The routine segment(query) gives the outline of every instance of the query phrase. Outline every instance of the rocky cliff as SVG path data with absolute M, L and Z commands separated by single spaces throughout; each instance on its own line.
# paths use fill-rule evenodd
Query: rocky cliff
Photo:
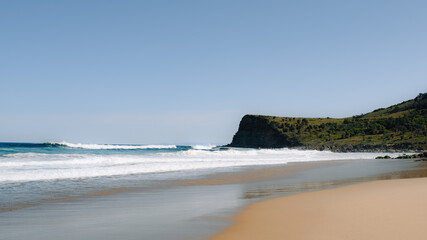
M 258 148 L 272 148 L 295 147 L 310 149 L 340 151 L 400 151 L 427 150 L 427 93 L 419 95 L 415 98 L 387 108 L 378 109 L 370 113 L 341 119 L 329 118 L 301 118 L 254 115 L 245 115 L 240 122 L 239 128 L 232 141 L 228 146 L 233 147 Z
M 234 147 L 259 148 L 278 148 L 299 146 L 303 145 L 296 139 L 283 134 L 274 126 L 274 123 L 265 118 L 253 115 L 245 115 L 242 119 L 239 125 L 239 128 L 236 134 L 234 135 L 232 143 L 227 146 Z

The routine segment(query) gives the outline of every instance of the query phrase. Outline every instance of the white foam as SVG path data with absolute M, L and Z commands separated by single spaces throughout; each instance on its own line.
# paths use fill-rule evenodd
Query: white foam
M 94 150 L 99 149 L 103 150 L 110 149 L 124 149 L 128 150 L 133 149 L 172 149 L 178 147 L 175 145 L 122 145 L 102 144 L 89 144 L 73 143 L 63 142 L 65 141 L 57 143 L 51 143 L 61 145 L 72 148 L 90 149 Z
M 360 159 L 373 159 L 377 156 L 382 155 L 386 155 L 383 153 L 336 153 L 325 151 L 285 149 L 270 150 L 242 149 L 216 150 L 210 151 L 195 149 L 190 150 L 164 153 L 133 155 L 128 155 L 72 154 L 50 154 L 28 153 L 17 153 L 4 155 L 0 160 L 0 182 L 17 182 L 64 179 L 100 177 L 122 175 L 182 171 L 202 169 L 210 169 L 232 167 L 279 164 L 285 164 L 291 162 L 301 162 L 331 160 Z M 400 155 L 387 153 L 387 155 L 394 157 Z
M 192 145 L 191 147 L 192 149 L 205 150 L 210 150 L 216 147 L 216 145 Z

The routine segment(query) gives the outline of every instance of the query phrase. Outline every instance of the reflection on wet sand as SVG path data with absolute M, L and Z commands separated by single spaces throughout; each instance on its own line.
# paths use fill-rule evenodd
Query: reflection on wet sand
M 253 182 L 267 180 L 271 180 L 283 178 L 292 176 L 298 172 L 317 168 L 336 166 L 351 162 L 351 161 L 342 160 L 340 161 L 328 161 L 314 162 L 294 163 L 290 163 L 285 165 L 262 167 L 264 168 L 253 168 L 242 171 L 228 172 L 222 172 L 208 175 L 201 178 L 195 179 L 189 179 L 175 180 L 169 184 L 180 186 L 188 186 L 211 185 L 233 184 Z
M 414 178 L 427 177 L 427 163 L 423 162 L 416 167 L 419 169 L 412 170 L 393 172 L 379 175 L 375 176 L 355 178 L 349 179 L 336 180 L 322 181 L 302 182 L 286 184 L 263 186 L 259 188 L 251 188 L 250 190 L 246 190 L 243 195 L 243 199 L 266 198 L 272 196 L 283 195 L 287 195 L 304 192 L 320 190 L 351 184 L 379 180 L 402 179 L 410 178 Z

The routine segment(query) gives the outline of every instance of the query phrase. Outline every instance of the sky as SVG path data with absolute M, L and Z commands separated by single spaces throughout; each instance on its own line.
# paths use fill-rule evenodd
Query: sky
M 71 1 L 17 1 L 0 1 L 0 141 L 27 142 L 61 141 L 87 143 L 135 143 L 144 144 L 229 143 L 237 130 L 240 119 L 245 114 L 264 114 L 280 116 L 313 117 L 347 117 L 395 104 L 415 97 L 422 92 L 427 92 L 427 1 L 362 0 L 356 1 L 329 0 L 275 1 L 225 0 L 170 1 L 166 0 L 142 1 L 75 0 Z

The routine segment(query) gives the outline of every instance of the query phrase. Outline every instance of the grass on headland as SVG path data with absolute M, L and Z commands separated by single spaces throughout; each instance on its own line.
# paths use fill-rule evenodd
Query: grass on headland
M 338 119 L 334 118 L 303 118 L 266 116 L 258 115 L 256 116 L 267 120 L 268 124 L 279 132 L 307 147 L 312 148 L 318 148 L 322 146 L 339 148 L 347 146 L 371 146 L 377 148 L 386 148 L 412 149 L 423 150 L 427 149 L 427 94 L 424 93 L 411 100 L 400 103 L 387 108 L 378 109 L 370 113 L 351 117 Z

